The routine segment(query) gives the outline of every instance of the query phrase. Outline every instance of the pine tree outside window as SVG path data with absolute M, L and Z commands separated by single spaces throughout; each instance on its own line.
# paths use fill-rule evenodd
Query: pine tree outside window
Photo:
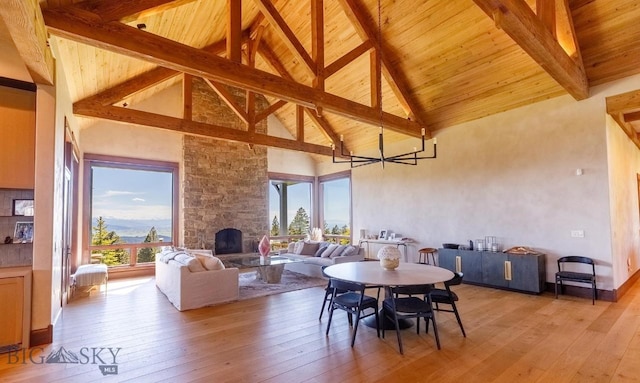
M 322 221 L 322 226 L 325 239 L 331 242 L 342 244 L 348 244 L 352 242 L 351 233 L 351 192 L 350 171 L 319 177 L 320 220 Z
M 274 173 L 269 173 L 269 208 L 271 245 L 273 249 L 285 248 L 288 242 L 305 238 L 313 228 L 318 227 L 322 229 L 325 239 L 334 243 L 347 244 L 351 243 L 351 171 L 337 173 L 318 177 L 317 182 L 315 177 Z
M 308 233 L 313 224 L 313 201 L 314 177 L 269 173 L 269 205 L 270 229 L 269 233 L 273 249 L 285 248 L 290 240 L 296 240 L 304 238 Z

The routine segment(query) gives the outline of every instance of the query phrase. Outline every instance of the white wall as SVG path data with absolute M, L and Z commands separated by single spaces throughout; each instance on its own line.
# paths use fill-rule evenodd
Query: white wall
M 299 175 L 315 176 L 316 171 L 315 167 L 315 163 L 311 156 L 302 152 L 273 148 L 269 147 L 267 152 L 268 164 L 268 172 L 285 173 Z M 293 137 L 289 132 L 274 115 L 270 115 L 267 122 L 269 135 L 289 139 L 293 139 Z
M 610 192 L 611 226 L 611 249 L 613 273 L 615 285 L 619 286 L 632 276 L 640 267 L 640 239 L 638 235 L 640 231 L 640 217 L 638 176 L 640 172 L 640 151 L 611 117 L 607 115 L 607 133 Z M 624 80 L 608 84 L 604 87 L 597 88 L 605 96 L 623 93 L 640 88 L 640 76 L 635 76 Z
M 637 76 L 616 84 L 596 88 L 589 99 L 577 102 L 568 96 L 556 98 L 436 132 L 438 140 L 438 159 L 424 160 L 416 167 L 388 164 L 384 170 L 377 164 L 354 169 L 352 174 L 353 206 L 353 233 L 365 228 L 371 234 L 385 228 L 417 240 L 411 252 L 415 256 L 416 249 L 426 246 L 440 247 L 443 242 L 463 243 L 489 235 L 496 236 L 504 249 L 523 244 L 547 253 L 547 281 L 553 281 L 558 256 L 583 255 L 596 259 L 599 287 L 610 290 L 617 287 L 626 280 L 627 272 L 616 268 L 615 280 L 612 265 L 612 247 L 607 146 L 608 130 L 604 97 L 639 87 Z M 627 182 L 625 200 L 636 198 L 635 175 L 639 162 L 636 148 L 626 148 L 624 153 L 635 152 L 632 169 L 624 171 Z M 638 247 L 627 230 L 624 235 L 624 245 L 616 244 L 616 252 L 627 253 Z M 388 148 L 391 154 L 416 146 L 414 139 Z M 332 165 L 322 164 L 317 167 L 325 174 L 340 170 Z M 627 216 L 621 216 L 613 224 L 616 228 L 625 227 Z M 571 238 L 571 230 L 584 230 L 585 238 Z M 628 173 L 633 173 L 633 185 L 629 184 Z M 578 168 L 583 169 L 583 176 L 575 175 Z M 630 207 L 637 218 L 638 207 Z M 619 162 L 627 160 L 626 154 Z
M 99 154 L 176 162 L 182 163 L 182 133 L 155 128 L 132 125 L 103 120 L 99 120 L 90 126 L 81 130 L 80 140 L 83 153 Z M 138 110 L 160 113 L 168 116 L 182 118 L 182 95 L 181 85 L 177 84 L 132 107 Z
M 611 249 L 614 280 L 618 286 L 628 279 L 638 268 L 640 257 L 638 250 L 640 243 L 638 237 L 640 231 L 638 197 L 638 182 L 637 177 L 640 172 L 640 153 L 637 148 L 610 116 L 608 122 L 609 161 L 611 198 L 610 204 L 611 212 L 611 229 L 612 245 Z

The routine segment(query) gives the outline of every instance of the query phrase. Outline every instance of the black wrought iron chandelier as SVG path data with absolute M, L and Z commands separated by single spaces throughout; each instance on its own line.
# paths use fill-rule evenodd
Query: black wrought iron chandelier
M 374 157 L 354 155 L 352 151 L 347 154 L 344 149 L 344 136 L 340 135 L 340 156 L 348 159 L 336 159 L 336 149 L 335 144 L 331 144 L 332 150 L 332 155 L 333 163 L 350 163 L 351 168 L 377 163 L 381 163 L 383 169 L 386 162 L 408 165 L 417 165 L 418 160 L 427 159 L 435 159 L 437 156 L 437 139 L 433 137 L 433 153 L 429 156 L 418 155 L 425 152 L 425 129 L 421 128 L 421 151 L 414 147 L 412 151 L 387 157 L 384 153 L 384 138 L 382 97 L 380 97 L 379 111 L 380 113 L 380 128 L 378 140 L 379 142 L 379 157 Z M 381 25 L 381 2 L 378 0 L 378 44 L 381 50 L 382 44 Z
M 383 169 L 385 162 L 417 166 L 418 160 L 427 159 L 435 159 L 437 156 L 437 139 L 433 137 L 433 153 L 429 156 L 418 155 L 425 152 L 425 129 L 423 128 L 421 132 L 421 151 L 414 147 L 412 151 L 387 157 L 384 153 L 384 144 L 383 129 L 381 126 L 379 134 L 379 157 L 374 157 L 354 155 L 352 151 L 348 154 L 344 152 L 344 138 L 342 134 L 340 137 L 340 155 L 349 159 L 336 159 L 336 148 L 332 143 L 332 153 L 333 163 L 350 163 L 352 168 L 381 162 Z

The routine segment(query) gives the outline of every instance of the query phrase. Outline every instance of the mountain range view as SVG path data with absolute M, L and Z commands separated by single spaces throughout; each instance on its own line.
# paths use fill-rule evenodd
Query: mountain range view
M 159 237 L 164 241 L 171 241 L 171 219 L 143 220 L 134 220 L 102 217 L 108 230 L 115 232 L 125 243 L 139 243 L 144 240 L 152 227 L 155 227 Z M 93 221 L 93 227 L 97 226 L 97 217 Z

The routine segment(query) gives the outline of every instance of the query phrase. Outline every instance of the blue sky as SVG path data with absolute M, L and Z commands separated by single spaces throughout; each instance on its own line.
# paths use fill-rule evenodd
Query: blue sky
M 171 207 L 172 201 L 172 174 L 165 172 L 146 171 L 100 167 L 93 167 L 93 184 L 92 219 L 101 216 L 107 220 L 111 218 L 128 220 L 145 219 L 171 219 L 172 215 Z

